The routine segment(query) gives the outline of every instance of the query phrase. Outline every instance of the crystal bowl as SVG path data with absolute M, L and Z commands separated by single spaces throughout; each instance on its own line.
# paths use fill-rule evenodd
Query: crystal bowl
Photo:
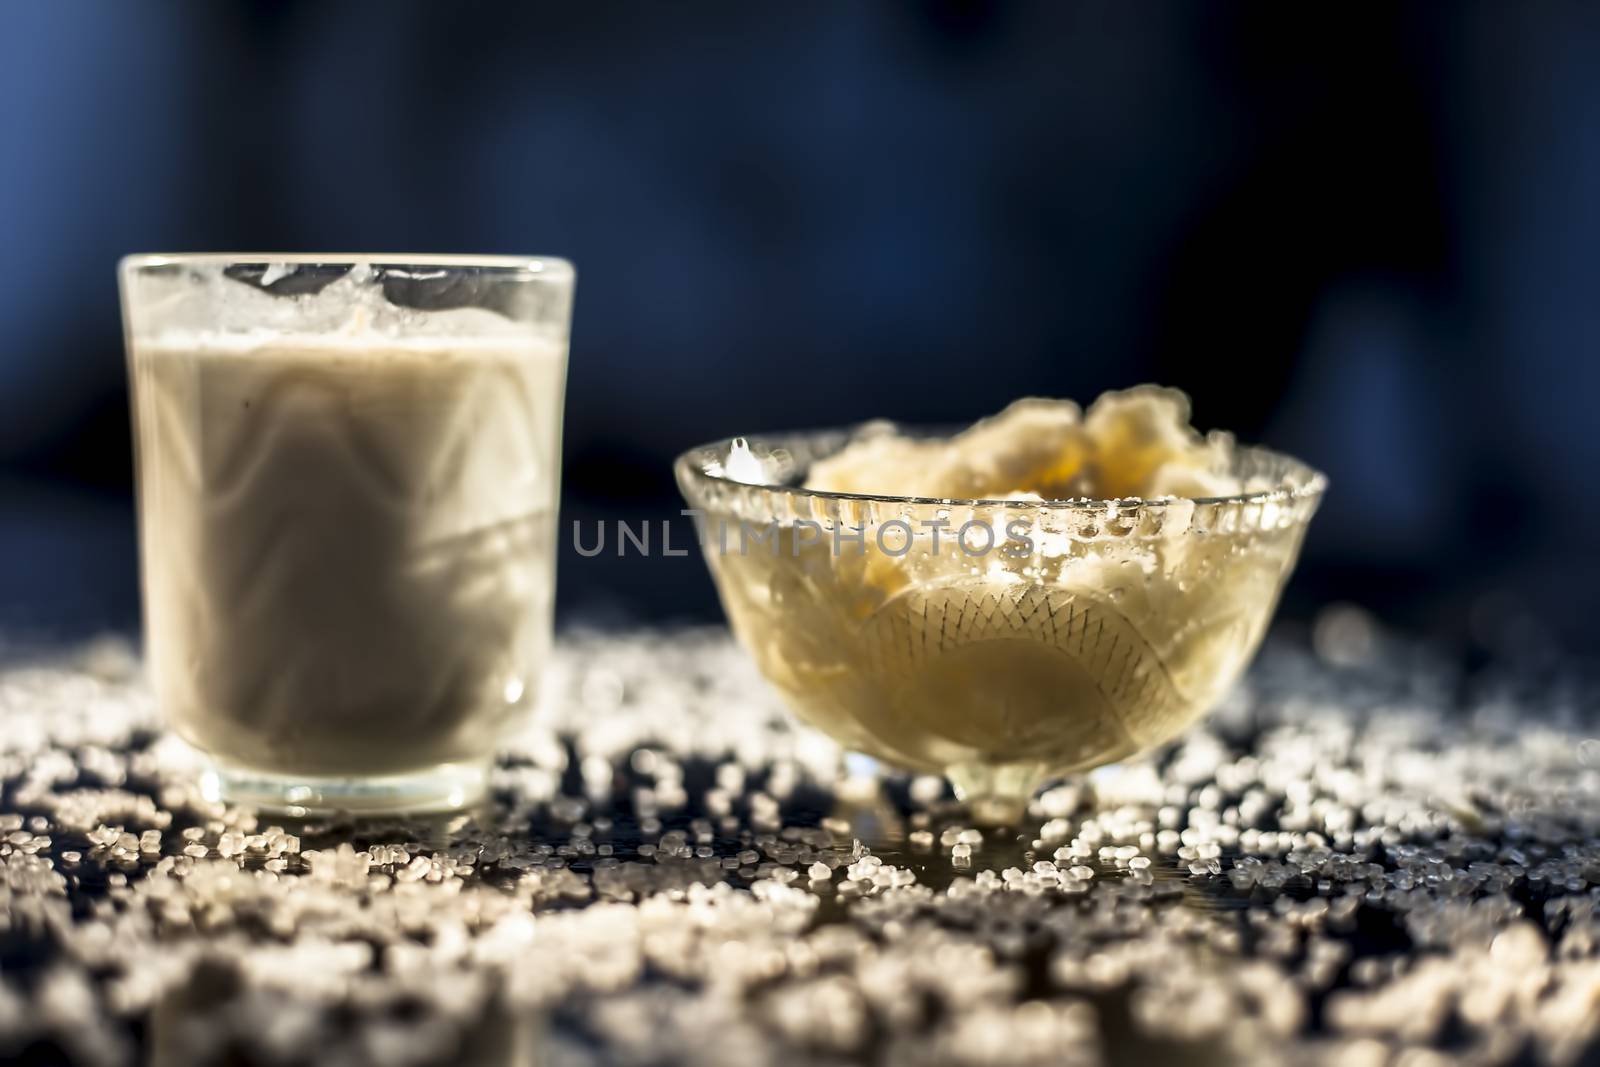
M 948 500 L 822 492 L 801 488 L 810 465 L 846 447 L 856 431 L 835 430 L 721 441 L 689 450 L 674 465 L 678 483 L 696 518 L 701 543 L 732 629 L 800 717 L 851 749 L 907 769 L 945 775 L 978 820 L 1015 823 L 1035 790 L 1048 779 L 1125 759 L 1177 735 L 1212 707 L 1241 674 L 1259 644 L 1327 482 L 1321 474 L 1295 459 L 1253 446 L 1234 449 L 1232 474 L 1259 490 L 1228 497 L 1050 501 Z

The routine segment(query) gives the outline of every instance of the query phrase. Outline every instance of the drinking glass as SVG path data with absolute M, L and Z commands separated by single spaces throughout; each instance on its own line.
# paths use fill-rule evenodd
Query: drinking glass
M 129 256 L 119 269 L 134 417 L 146 648 L 151 680 L 167 723 L 209 759 L 202 786 L 208 796 L 270 810 L 380 812 L 456 809 L 483 797 L 497 741 L 531 709 L 550 641 L 563 395 L 574 272 L 566 261 L 546 257 L 186 254 Z

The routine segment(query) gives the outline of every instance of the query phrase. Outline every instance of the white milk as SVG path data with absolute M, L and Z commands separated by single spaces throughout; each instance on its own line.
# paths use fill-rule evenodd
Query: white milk
M 564 349 L 530 335 L 394 337 L 358 330 L 344 335 L 170 334 L 133 342 L 132 359 L 141 486 L 141 532 L 147 635 L 154 681 L 169 720 L 184 737 L 223 760 L 266 771 L 350 776 L 394 773 L 482 755 L 533 698 L 549 637 Z

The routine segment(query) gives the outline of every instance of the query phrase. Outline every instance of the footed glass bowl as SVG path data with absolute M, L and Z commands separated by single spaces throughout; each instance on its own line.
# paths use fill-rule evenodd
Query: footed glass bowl
M 1232 473 L 1263 490 L 1217 499 L 1025 501 L 943 500 L 819 492 L 800 489 L 810 465 L 849 444 L 850 430 L 730 440 L 695 448 L 677 459 L 676 478 L 700 525 L 701 542 L 733 630 L 802 718 L 851 748 L 906 769 L 945 774 L 979 821 L 1017 822 L 1033 792 L 1048 779 L 1123 759 L 1175 736 L 1211 708 L 1239 676 L 1257 648 L 1325 486 L 1324 476 L 1292 458 L 1258 448 L 1238 447 Z

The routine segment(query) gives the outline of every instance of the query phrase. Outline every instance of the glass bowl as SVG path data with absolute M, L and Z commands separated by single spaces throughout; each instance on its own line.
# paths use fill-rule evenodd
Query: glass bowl
M 690 450 L 676 460 L 675 475 L 699 525 L 701 544 L 734 632 L 800 717 L 849 748 L 907 769 L 943 774 L 981 822 L 1014 823 L 1037 788 L 1049 779 L 1125 759 L 1175 736 L 1213 706 L 1243 671 L 1258 646 L 1327 482 L 1321 474 L 1295 459 L 1252 446 L 1235 448 L 1232 472 L 1245 484 L 1267 488 L 1224 498 L 1038 501 L 950 500 L 821 492 L 800 488 L 811 464 L 844 448 L 856 431 L 835 430 L 717 442 Z

